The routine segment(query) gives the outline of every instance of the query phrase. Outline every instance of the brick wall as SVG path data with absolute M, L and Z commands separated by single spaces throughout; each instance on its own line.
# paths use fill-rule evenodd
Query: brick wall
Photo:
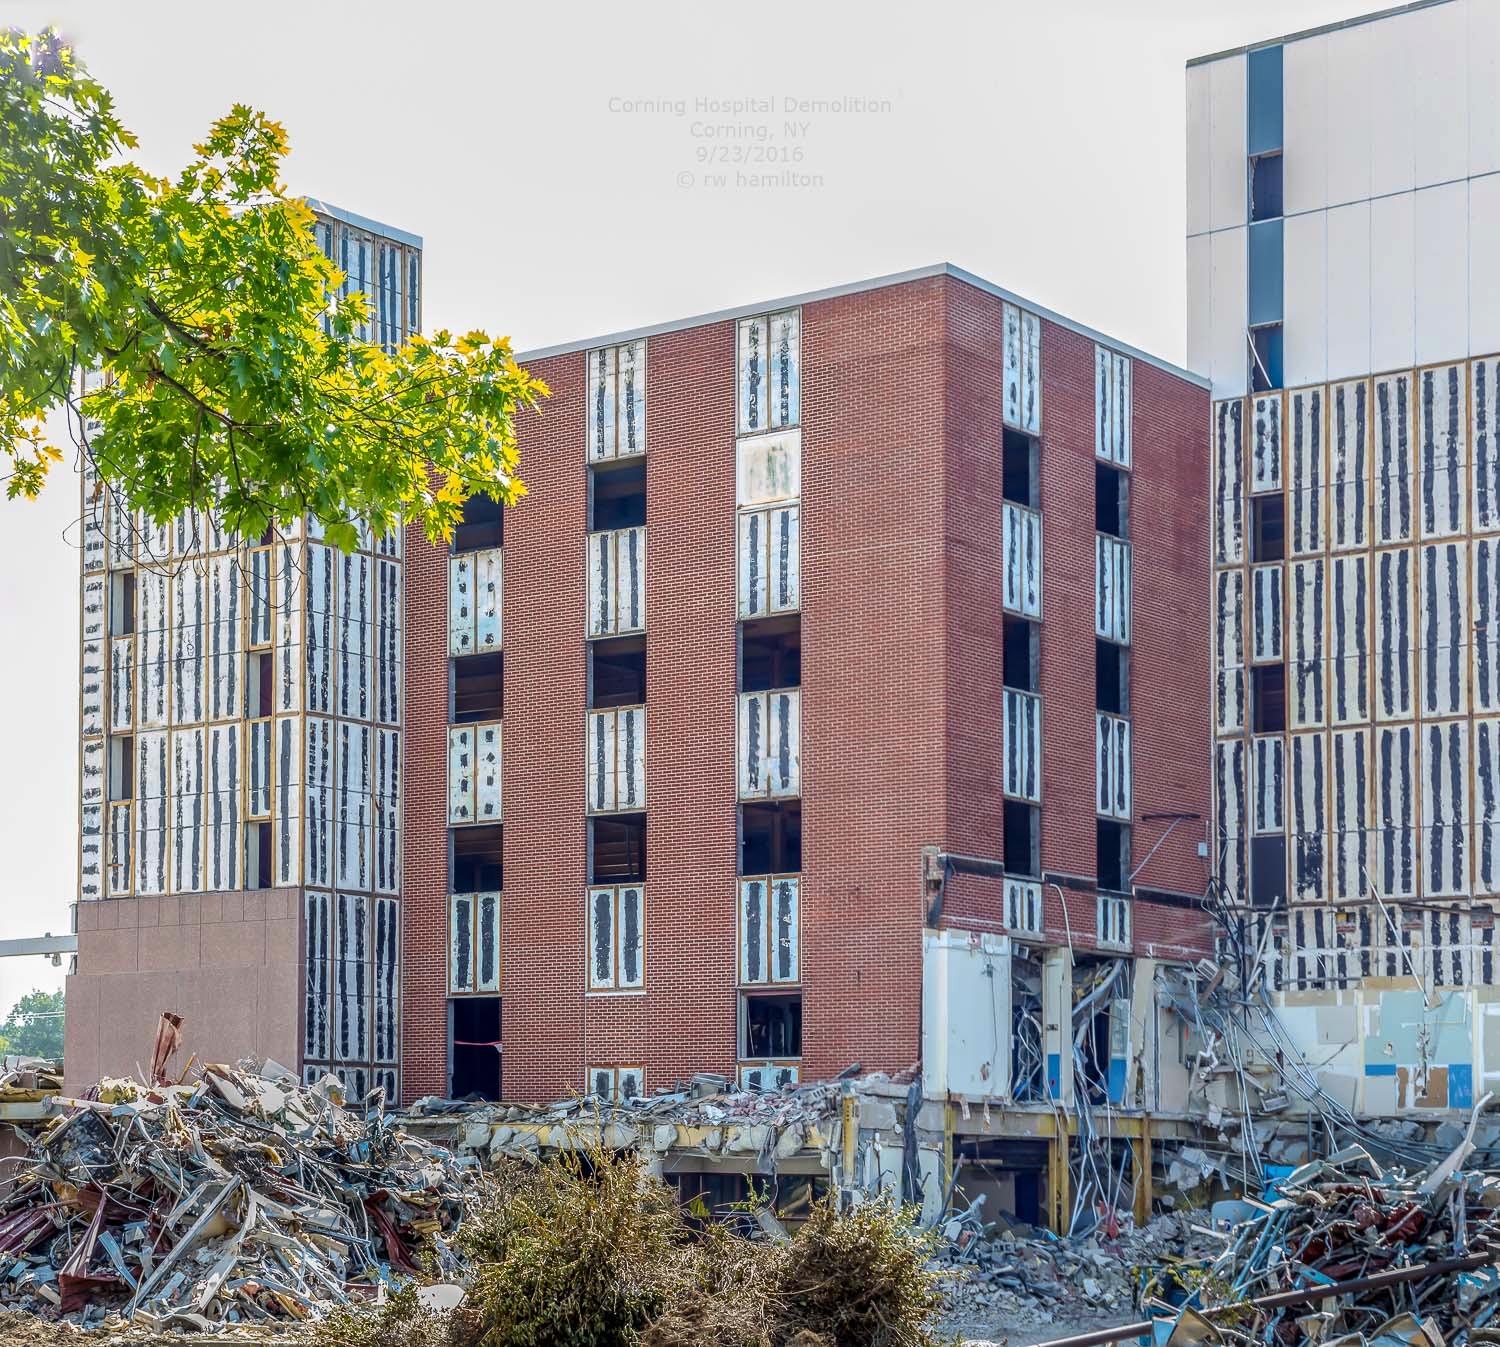
M 837 1072 L 857 1060 L 867 1069 L 902 1068 L 917 1059 L 920 1001 L 922 845 L 942 842 L 944 801 L 944 397 L 945 319 L 944 281 L 930 280 L 830 300 L 804 309 L 803 612 L 803 863 L 804 1069 L 808 1078 Z
M 953 278 L 939 277 L 812 303 L 803 309 L 803 1075 L 908 1066 L 919 1053 L 923 845 L 1001 859 L 1000 301 Z M 586 668 L 584 540 L 587 520 L 582 351 L 532 364 L 554 395 L 520 426 L 527 497 L 507 515 L 505 539 L 505 900 L 502 920 L 504 1091 L 512 1099 L 551 1099 L 583 1087 L 584 1065 L 644 1064 L 653 1087 L 701 1070 L 733 1071 L 736 1057 L 736 959 L 734 325 L 724 322 L 650 338 L 648 358 L 647 637 L 648 777 L 646 992 L 584 997 L 586 834 L 583 771 Z M 1135 644 L 1132 657 L 1136 812 L 1208 811 L 1206 393 L 1138 361 L 1135 376 Z M 1067 329 L 1044 323 L 1042 501 L 1045 522 L 1043 868 L 1086 878 L 1086 891 L 1047 895 L 1048 929 L 1089 946 L 1094 937 L 1093 342 Z M 408 539 L 404 1094 L 440 1093 L 446 1086 L 446 556 Z M 1201 827 L 1182 825 L 1140 881 L 1187 894 L 1202 892 Z M 1188 909 L 1137 904 L 1137 947 L 1197 946 L 1207 925 Z M 957 925 L 995 926 L 1001 920 L 999 883 L 963 879 L 950 888 L 948 916 Z M 1137 822 L 1137 859 L 1160 834 Z

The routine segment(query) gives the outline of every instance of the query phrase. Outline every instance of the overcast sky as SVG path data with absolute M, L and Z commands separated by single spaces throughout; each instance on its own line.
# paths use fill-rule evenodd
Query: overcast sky
M 1006 0 L 960 4 L 936 0 L 763 0 L 753 5 L 575 0 L 567 5 L 259 2 L 252 4 L 8 0 L 1 23 L 60 27 L 115 97 L 148 168 L 172 172 L 214 118 L 242 100 L 282 120 L 291 135 L 291 187 L 424 236 L 426 325 L 509 333 L 523 350 L 947 260 L 1120 339 L 1180 363 L 1184 358 L 1184 63 L 1189 57 L 1352 16 L 1359 0 Z M 66 930 L 77 877 L 77 482 L 61 472 L 40 503 L 0 502 L 0 694 L 8 713 L 0 723 L 0 937 Z M 62 982 L 42 960 L 0 960 L 0 1015 L 27 988 Z M 739 182 L 744 172 L 798 175 L 771 187 Z M 785 160 L 736 166 L 736 156 Z

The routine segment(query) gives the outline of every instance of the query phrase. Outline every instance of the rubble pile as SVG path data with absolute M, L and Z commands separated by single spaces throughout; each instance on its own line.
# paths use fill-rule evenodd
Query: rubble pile
M 1295 1343 L 1318 1340 L 1423 1347 L 1500 1337 L 1500 1177 L 1462 1168 L 1472 1149 L 1473 1124 L 1468 1137 L 1446 1160 L 1416 1177 L 1384 1172 L 1364 1147 L 1350 1147 L 1274 1180 L 1262 1201 L 1220 1201 L 1211 1210 L 1223 1248 L 1194 1273 L 1156 1281 L 1141 1302 L 1154 1318 L 1175 1320 L 1172 1341 Z
M 963 1216 L 939 1226 L 943 1239 L 934 1261 L 944 1280 L 948 1303 L 947 1318 L 956 1327 L 969 1326 L 1033 1328 L 1063 1321 L 1073 1323 L 1094 1316 L 1107 1323 L 1133 1311 L 1139 1269 L 1173 1264 L 1203 1246 L 1203 1239 L 1184 1214 L 1158 1216 L 1139 1230 L 1126 1221 L 1115 1228 L 1101 1222 L 1090 1234 L 1063 1239 L 1028 1227 L 1003 1228 L 987 1238 Z
M 13 1183 L 0 1202 L 0 1304 L 49 1317 L 69 1316 L 86 1325 L 116 1314 L 146 1326 L 205 1330 L 227 1323 L 284 1323 L 376 1295 L 384 1285 L 416 1272 L 425 1251 L 451 1260 L 443 1238 L 457 1226 L 478 1178 L 476 1165 L 401 1133 L 378 1109 L 363 1114 L 343 1107 L 336 1077 L 308 1089 L 282 1068 L 269 1064 L 259 1070 L 209 1066 L 195 1083 L 149 1087 L 125 1080 L 105 1081 L 32 1139 L 26 1155 L 6 1168 Z
M 706 1155 L 762 1155 L 782 1159 L 804 1150 L 829 1151 L 837 1142 L 841 1099 L 851 1090 L 859 1096 L 861 1127 L 894 1133 L 899 1122 L 896 1108 L 880 1092 L 904 1098 L 907 1086 L 893 1084 L 885 1073 L 870 1073 L 853 1082 L 831 1081 L 796 1084 L 768 1091 L 734 1089 L 724 1077 L 704 1073 L 684 1089 L 626 1101 L 572 1097 L 544 1107 L 425 1099 L 416 1102 L 405 1117 L 409 1125 L 425 1134 L 450 1135 L 458 1152 L 491 1160 L 548 1150 L 562 1152 L 602 1144 L 610 1149 L 638 1148 L 650 1152 L 693 1150 Z

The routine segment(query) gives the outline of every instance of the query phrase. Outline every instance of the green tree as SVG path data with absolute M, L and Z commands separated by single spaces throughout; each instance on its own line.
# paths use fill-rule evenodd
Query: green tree
M 0 1027 L 0 1037 L 5 1043 L 4 1051 L 14 1055 L 60 1060 L 63 1054 L 64 1036 L 64 994 L 62 990 L 47 992 L 38 989 L 26 994 L 13 1006 L 7 1019 Z
M 241 104 L 216 124 L 175 179 L 151 176 L 127 157 L 137 142 L 116 115 L 112 99 L 56 34 L 0 30 L 0 460 L 10 497 L 35 496 L 63 452 L 49 437 L 47 416 L 66 405 L 70 428 L 104 480 L 160 524 L 189 508 L 212 512 L 223 527 L 250 537 L 310 514 L 325 525 L 330 542 L 352 548 L 360 520 L 378 532 L 417 518 L 433 542 L 449 538 L 468 496 L 479 491 L 508 504 L 519 494 L 514 416 L 548 392 L 516 363 L 508 339 L 440 331 L 390 352 L 355 337 L 370 312 L 365 295 L 336 296 L 342 276 L 316 245 L 311 211 L 279 179 L 288 139 L 279 123 Z M 79 371 L 103 370 L 103 385 L 80 397 Z

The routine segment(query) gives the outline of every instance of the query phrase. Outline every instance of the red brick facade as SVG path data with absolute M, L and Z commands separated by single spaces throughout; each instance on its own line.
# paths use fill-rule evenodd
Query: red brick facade
M 802 305 L 802 915 L 803 1077 L 908 1066 L 919 1056 L 924 846 L 1002 860 L 1001 789 L 1000 413 L 1002 300 L 949 274 Z M 644 1064 L 652 1088 L 700 1071 L 734 1072 L 736 1060 L 736 801 L 735 324 L 724 320 L 648 338 L 647 600 L 648 808 L 645 992 L 585 997 L 585 543 L 588 479 L 584 450 L 584 350 L 530 362 L 554 394 L 520 429 L 527 497 L 507 515 L 505 530 L 504 901 L 502 923 L 504 1094 L 545 1100 L 583 1089 L 586 1064 Z M 1135 360 L 1131 532 L 1135 561 L 1132 701 L 1137 864 L 1164 828 L 1141 814 L 1208 811 L 1207 392 L 1196 383 Z M 1043 869 L 1092 882 L 1095 866 L 1093 608 L 1094 340 L 1050 321 L 1043 324 Z M 407 552 L 403 1095 L 446 1092 L 446 558 L 411 536 Z M 1206 881 L 1202 823 L 1182 823 L 1139 876 L 1138 886 L 1199 895 Z M 1136 952 L 1200 951 L 1208 926 L 1191 908 L 1136 902 Z M 1002 928 L 999 882 L 962 879 L 951 884 L 946 918 L 952 925 Z M 1091 945 L 1096 918 L 1092 891 L 1071 891 L 1066 924 L 1057 890 L 1048 889 L 1048 926 Z

